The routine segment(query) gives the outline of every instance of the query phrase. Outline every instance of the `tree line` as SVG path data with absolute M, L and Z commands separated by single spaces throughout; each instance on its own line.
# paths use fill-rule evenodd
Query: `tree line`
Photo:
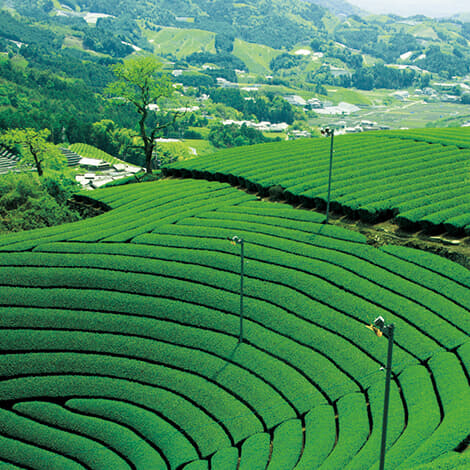
M 209 95 L 214 102 L 224 104 L 240 111 L 245 119 L 250 119 L 255 118 L 259 121 L 267 121 L 275 123 L 285 122 L 291 124 L 294 122 L 295 116 L 292 106 L 284 99 L 271 93 L 250 95 L 246 96 L 237 88 L 214 88 L 210 90 Z

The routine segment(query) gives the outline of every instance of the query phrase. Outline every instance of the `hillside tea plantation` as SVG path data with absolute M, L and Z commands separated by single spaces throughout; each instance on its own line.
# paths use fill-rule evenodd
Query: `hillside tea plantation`
M 380 315 L 395 326 L 395 344 L 387 440 L 386 469 L 469 469 L 470 453 L 459 453 L 470 432 L 470 273 L 464 267 L 431 254 L 397 247 L 372 248 L 361 234 L 322 223 L 324 215 L 262 201 L 223 182 L 171 179 L 97 190 L 92 196 L 113 208 L 100 216 L 65 225 L 0 237 L 0 466 L 5 469 L 274 470 L 378 470 L 387 343 L 365 327 Z M 443 144 L 443 135 L 435 133 L 438 143 L 414 142 L 403 134 L 338 139 L 336 175 L 358 189 L 347 194 L 337 186 L 334 199 L 384 211 L 379 201 L 359 202 L 378 178 L 360 177 L 363 167 L 372 165 L 388 184 L 390 194 L 412 189 L 429 198 L 444 190 L 434 180 L 436 172 L 443 186 L 465 205 L 463 172 L 470 149 Z M 230 167 L 230 150 L 197 162 L 199 172 L 230 175 L 263 187 L 282 183 L 288 193 L 323 198 L 323 188 L 311 178 L 325 173 L 327 160 L 307 168 L 304 160 L 307 150 L 317 159 L 327 151 L 327 142 L 309 141 L 250 148 Z M 240 247 L 227 240 L 237 235 L 245 241 L 243 342 L 239 344 Z M 413 183 L 398 177 L 405 154 L 422 175 Z M 282 148 L 271 175 L 261 178 L 264 161 Z M 427 217 L 444 210 L 437 202 Z
M 370 222 L 375 222 L 393 217 L 400 226 L 413 229 L 444 230 L 457 235 L 470 235 L 470 128 L 450 129 L 425 129 L 373 132 L 335 137 L 331 194 L 331 206 L 333 210 Z M 265 144 L 221 151 L 210 156 L 172 164 L 165 171 L 167 175 L 172 175 L 223 181 L 242 186 L 266 195 L 273 186 L 280 186 L 283 197 L 292 203 L 324 209 L 326 205 L 328 185 L 330 139 L 324 138 Z

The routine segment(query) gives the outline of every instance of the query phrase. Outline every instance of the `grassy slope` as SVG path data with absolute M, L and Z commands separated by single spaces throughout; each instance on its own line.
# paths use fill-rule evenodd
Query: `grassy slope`
M 335 104 L 339 104 L 341 102 L 345 102 L 357 105 L 370 105 L 371 101 L 368 96 L 368 93 L 361 92 L 354 89 L 349 89 L 338 87 L 333 87 L 327 86 L 328 96 L 326 99 L 331 101 Z
M 217 149 L 209 142 L 205 140 L 188 139 L 184 139 L 183 143 L 189 147 L 189 148 L 193 148 L 196 149 L 198 157 L 199 156 L 203 156 L 208 155 L 214 153 Z
M 266 74 L 270 73 L 269 62 L 281 53 L 281 51 L 262 45 L 250 43 L 237 38 L 234 42 L 234 47 L 233 54 L 240 59 L 247 65 L 249 72 L 255 73 Z
M 215 52 L 215 48 L 214 43 L 215 33 L 194 29 L 181 29 L 169 27 L 163 27 L 158 32 L 146 30 L 143 32 L 147 38 L 154 46 L 156 55 L 173 54 L 176 58 L 181 59 L 195 52 Z

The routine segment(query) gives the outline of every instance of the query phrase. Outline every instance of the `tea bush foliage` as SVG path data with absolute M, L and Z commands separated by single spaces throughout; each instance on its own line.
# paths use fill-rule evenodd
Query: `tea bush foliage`
M 93 196 L 113 209 L 95 218 L 0 237 L 0 375 L 0 462 L 10 467 L 51 469 L 108 468 L 216 470 L 377 469 L 380 448 L 387 339 L 378 337 L 365 327 L 380 315 L 396 328 L 386 460 L 388 469 L 427 468 L 464 468 L 469 459 L 454 450 L 467 438 L 470 424 L 469 361 L 470 306 L 468 270 L 448 260 L 407 248 L 389 247 L 378 248 L 368 245 L 363 235 L 322 223 L 324 216 L 260 200 L 225 183 L 189 180 L 164 180 L 96 191 Z M 241 246 L 229 243 L 235 235 L 244 239 L 243 319 L 240 315 Z M 244 334 L 240 343 L 240 320 Z

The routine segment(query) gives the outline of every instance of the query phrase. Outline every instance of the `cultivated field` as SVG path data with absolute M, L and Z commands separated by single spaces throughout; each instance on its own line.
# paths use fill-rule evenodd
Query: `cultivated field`
M 78 154 L 82 157 L 100 160 L 102 160 L 113 164 L 126 163 L 121 160 L 93 146 L 87 144 L 81 143 L 75 143 L 69 146 L 70 150 Z
M 470 465 L 470 456 L 453 451 L 468 437 L 470 426 L 470 274 L 466 268 L 436 256 L 405 248 L 368 246 L 362 235 L 322 223 L 323 215 L 262 201 L 225 183 L 188 180 L 166 180 L 97 190 L 93 195 L 114 209 L 95 218 L 68 225 L 0 237 L 0 369 L 0 460 L 3 468 L 68 469 L 277 470 L 378 469 L 387 339 L 377 337 L 364 326 L 380 315 L 396 327 L 388 437 L 387 469 L 463 469 Z M 239 345 L 240 246 L 227 240 L 235 235 L 244 239 L 244 341 Z
M 332 209 L 369 222 L 375 222 L 393 217 L 400 226 L 407 228 L 449 232 L 464 235 L 470 234 L 470 128 L 455 129 L 425 129 L 377 132 L 335 137 L 331 199 Z M 170 165 L 166 173 L 172 175 L 227 181 L 267 195 L 273 186 L 277 195 L 293 203 L 324 209 L 326 205 L 328 186 L 330 141 L 326 139 L 305 140 L 267 144 L 222 151 L 210 156 Z

